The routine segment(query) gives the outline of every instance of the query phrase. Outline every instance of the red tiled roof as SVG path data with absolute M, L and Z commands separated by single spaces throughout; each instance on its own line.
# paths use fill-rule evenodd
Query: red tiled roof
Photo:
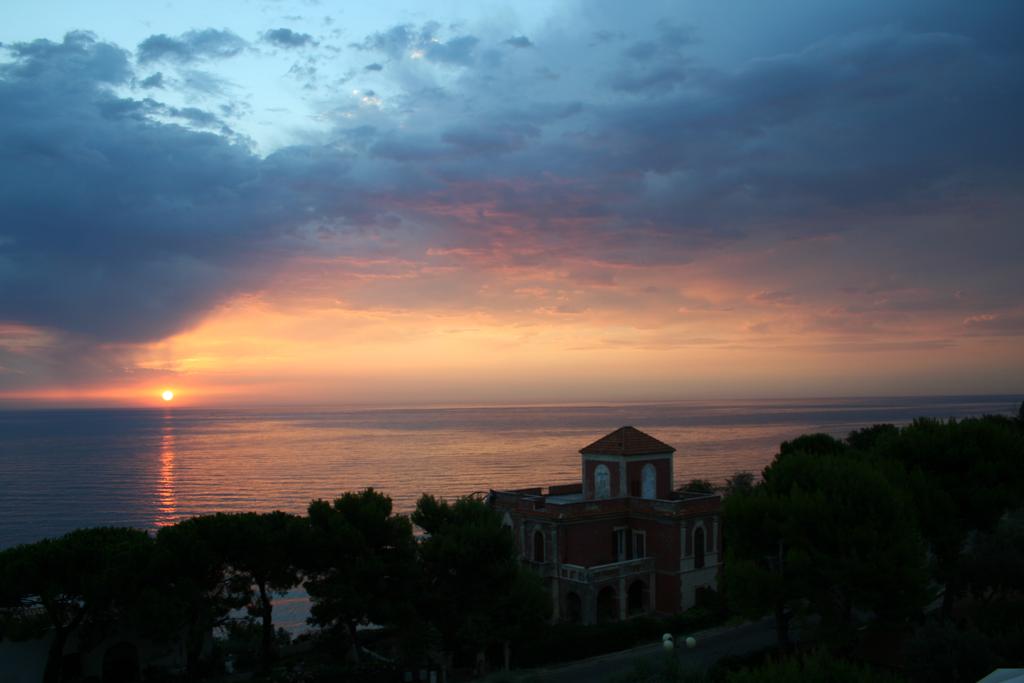
M 623 426 L 580 450 L 580 454 L 593 454 L 623 456 L 637 456 L 669 453 L 674 452 L 675 448 L 631 426 Z

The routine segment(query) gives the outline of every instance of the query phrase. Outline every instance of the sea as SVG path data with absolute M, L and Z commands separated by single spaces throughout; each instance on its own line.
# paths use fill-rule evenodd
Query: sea
M 1020 395 L 689 401 L 619 404 L 362 408 L 129 409 L 0 410 L 0 549 L 62 534 L 79 527 L 109 525 L 154 530 L 184 518 L 220 511 L 305 511 L 310 501 L 371 487 L 391 496 L 396 512 L 408 513 L 423 492 L 448 499 L 476 492 L 580 481 L 579 449 L 622 425 L 634 426 L 677 448 L 675 459 L 676 485 L 698 477 L 720 483 L 737 471 L 759 472 L 772 461 L 780 443 L 805 433 L 822 432 L 841 437 L 858 428 L 879 423 L 905 424 L 920 416 L 946 419 L 989 414 L 1016 415 Z M 281 600 L 285 625 L 301 631 L 305 604 L 301 593 Z

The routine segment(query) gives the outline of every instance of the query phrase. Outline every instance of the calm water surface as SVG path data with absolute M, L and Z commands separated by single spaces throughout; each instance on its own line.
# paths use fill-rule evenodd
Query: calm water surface
M 579 448 L 623 424 L 634 425 L 677 447 L 675 468 L 677 483 L 697 477 L 720 481 L 737 470 L 760 471 L 772 458 L 780 442 L 806 432 L 822 431 L 841 436 L 855 428 L 879 422 L 904 423 L 919 415 L 946 417 L 1015 412 L 1019 397 L 961 397 L 693 402 L 599 406 L 361 410 L 77 410 L 0 412 L 0 548 L 87 526 L 121 524 L 150 530 L 188 516 L 219 511 L 304 511 L 309 501 L 371 486 L 391 495 L 398 511 L 410 511 L 421 492 L 452 497 L 486 489 L 579 481 Z

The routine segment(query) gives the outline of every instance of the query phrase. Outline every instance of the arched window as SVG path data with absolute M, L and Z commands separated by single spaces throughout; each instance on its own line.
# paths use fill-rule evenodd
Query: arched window
M 705 533 L 703 527 L 698 527 L 694 532 L 693 536 L 694 552 L 694 567 L 698 569 L 705 567 L 705 552 L 706 548 L 705 537 Z
M 545 542 L 543 533 L 539 530 L 536 530 L 533 535 L 533 560 L 537 562 L 545 562 Z
M 594 471 L 594 485 L 596 498 L 610 498 L 610 473 L 608 467 L 603 464 L 598 464 Z
M 642 468 L 642 498 L 649 499 L 655 499 L 657 496 L 657 476 L 655 468 L 653 464 L 649 463 Z

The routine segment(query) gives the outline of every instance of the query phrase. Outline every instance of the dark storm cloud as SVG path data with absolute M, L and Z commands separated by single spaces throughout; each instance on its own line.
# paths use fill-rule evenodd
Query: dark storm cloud
M 71 335 L 63 335 L 59 338 L 50 338 L 45 345 L 29 345 L 24 348 L 8 348 L 3 342 L 17 341 L 17 334 L 0 326 L 0 386 L 5 390 L 32 389 L 42 382 L 65 386 L 86 385 L 98 381 L 109 383 L 124 380 L 132 381 L 165 378 L 172 373 L 135 367 L 133 363 L 135 355 L 132 348 L 97 345 L 93 339 Z
M 78 32 L 57 43 L 42 41 L 14 46 L 17 61 L 0 66 L 0 234 L 0 319 L 106 342 L 135 342 L 162 338 L 194 323 L 211 305 L 234 292 L 259 285 L 258 271 L 270 272 L 301 242 L 299 231 L 325 216 L 345 216 L 347 196 L 341 185 L 349 164 L 342 156 L 326 149 L 293 148 L 260 160 L 245 146 L 232 143 L 218 117 L 199 109 L 168 107 L 152 100 L 127 100 L 109 93 L 103 85 L 125 83 L 131 78 L 127 53 Z M 154 115 L 187 123 L 190 127 L 155 122 Z M 220 135 L 195 131 L 194 126 L 216 129 Z
M 660 65 L 654 68 L 642 70 L 634 70 L 621 72 L 612 77 L 611 82 L 612 87 L 616 90 L 632 93 L 648 92 L 663 93 L 686 81 L 688 76 L 687 71 L 682 65 Z
M 448 129 L 441 134 L 441 139 L 446 143 L 469 155 L 496 155 L 524 148 L 531 138 L 536 138 L 540 133 L 540 129 L 535 126 L 527 124 L 509 124 L 504 126 L 484 128 L 469 126 L 462 126 Z
M 680 54 L 683 47 L 694 42 L 694 32 L 692 28 L 679 25 L 663 20 L 656 23 L 656 36 L 649 39 L 634 42 L 623 51 L 623 55 L 632 60 L 643 62 L 649 61 L 667 56 L 675 56 Z
M 137 50 L 139 62 L 146 63 L 161 60 L 173 61 L 184 63 L 205 59 L 228 58 L 238 54 L 247 47 L 247 42 L 229 30 L 206 29 L 189 31 L 177 37 L 172 37 L 165 34 L 152 35 L 140 43 Z
M 944 33 L 917 34 L 883 27 L 812 45 L 802 51 L 756 60 L 732 72 L 697 71 L 677 74 L 687 87 L 642 103 L 606 107 L 589 138 L 590 155 L 582 150 L 582 158 L 602 159 L 605 167 L 625 173 L 655 172 L 636 210 L 649 218 L 724 226 L 776 219 L 826 218 L 838 211 L 913 213 L 963 203 L 978 188 L 1010 187 L 1021 181 L 1024 140 L 1013 122 L 1024 115 L 1020 54 L 989 54 L 968 38 Z M 613 83 L 613 87 L 660 84 L 656 80 Z M 816 229 L 828 229 L 834 222 L 821 221 Z
M 86 88 L 93 88 L 95 83 L 118 84 L 126 82 L 131 74 L 126 51 L 110 44 L 97 42 L 94 34 L 83 31 L 75 31 L 67 34 L 61 44 L 45 40 L 36 40 L 29 43 L 14 43 L 6 47 L 21 61 L 17 66 L 17 73 L 22 78 L 55 79 L 66 75 L 68 81 L 77 76 L 86 80 L 81 85 Z
M 296 32 L 287 28 L 279 28 L 266 31 L 263 35 L 263 39 L 268 42 L 279 47 L 286 48 L 296 48 L 316 44 L 313 38 L 310 34 Z
M 492 227 L 513 223 L 551 255 L 583 250 L 597 258 L 632 264 L 681 262 L 696 250 L 734 243 L 759 232 L 780 231 L 788 237 L 828 234 L 860 226 L 976 214 L 980 202 L 1001 216 L 1000 197 L 1013 197 L 1022 183 L 1024 145 L 1017 120 L 1024 118 L 1020 45 L 988 39 L 990 27 L 1008 20 L 996 9 L 986 22 L 976 18 L 969 33 L 959 33 L 959 22 L 930 15 L 928 26 L 871 25 L 720 65 L 701 58 L 699 31 L 662 20 L 644 34 L 609 35 L 606 42 L 586 47 L 595 92 L 587 94 L 578 56 L 583 47 L 556 30 L 563 44 L 535 35 L 539 45 L 500 71 L 472 70 L 435 101 L 410 93 L 400 107 L 410 118 L 400 127 L 376 118 L 373 136 L 360 142 L 374 159 L 395 162 L 405 180 L 416 179 L 400 199 L 407 213 L 418 211 L 418 188 L 429 188 L 432 211 L 444 213 L 448 240 L 482 240 Z M 360 46 L 401 57 L 437 35 L 438 28 L 417 31 L 407 26 L 376 34 Z M 565 73 L 559 83 L 546 83 L 532 75 L 543 63 Z M 565 107 L 566 88 L 575 105 L 571 117 L 549 115 Z M 1015 238 L 998 220 L 983 228 Z M 443 206 L 479 207 L 452 217 Z M 401 74 L 407 89 L 423 83 Z M 508 122 L 533 126 L 520 132 Z M 578 26 L 583 41 L 593 33 Z

